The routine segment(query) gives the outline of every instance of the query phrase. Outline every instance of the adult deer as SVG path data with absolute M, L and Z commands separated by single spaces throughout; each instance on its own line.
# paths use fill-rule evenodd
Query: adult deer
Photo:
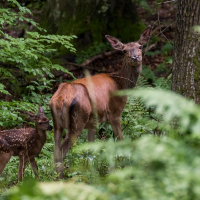
M 149 40 L 151 29 L 150 25 L 140 36 L 140 39 L 136 42 L 124 44 L 114 37 L 106 35 L 107 40 L 108 40 L 113 48 L 124 52 L 124 59 L 122 67 L 119 72 L 107 74 L 104 73 L 87 78 L 78 79 L 70 83 L 64 83 L 60 84 L 58 89 L 51 99 L 49 105 L 51 109 L 53 118 L 55 146 L 54 155 L 54 163 L 61 163 L 65 157 L 67 152 L 81 133 L 84 128 L 88 130 L 88 141 L 94 141 L 95 131 L 94 106 L 100 123 L 107 121 L 109 121 L 112 127 L 114 133 L 114 137 L 120 140 L 123 139 L 120 120 L 121 114 L 125 106 L 127 99 L 126 97 L 113 96 L 109 95 L 114 91 L 119 90 L 126 89 L 135 87 L 139 75 L 142 69 L 142 46 Z M 63 176 L 63 165 L 57 165 L 56 169 L 59 174 L 61 179 Z M 61 145 L 61 141 L 63 129 L 67 129 L 68 133 Z
M 44 115 L 44 111 L 42 107 L 40 106 L 39 105 L 38 114 L 37 116 L 27 112 L 30 116 L 35 122 L 36 129 L 30 128 L 19 129 L 15 129 L 0 131 L 0 174 L 2 173 L 6 165 L 12 156 L 19 156 L 18 179 L 20 181 L 22 181 L 23 175 L 24 175 L 25 165 L 29 160 L 32 168 L 36 177 L 38 177 L 38 169 L 37 164 L 35 160 L 35 158 L 40 152 L 43 146 L 46 141 L 46 130 L 52 130 L 52 126 L 49 123 L 49 119 Z

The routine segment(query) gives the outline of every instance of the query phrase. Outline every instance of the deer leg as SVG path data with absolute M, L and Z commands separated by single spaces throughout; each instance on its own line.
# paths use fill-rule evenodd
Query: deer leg
M 94 142 L 95 138 L 95 136 L 96 130 L 93 128 L 89 128 L 88 131 L 88 141 L 90 142 Z
M 10 153 L 0 152 L 0 175 L 2 173 L 6 165 L 9 161 L 11 157 L 11 154 Z
M 64 160 L 68 151 L 73 145 L 81 133 L 83 129 L 79 129 L 79 131 L 77 132 L 72 131 L 70 132 L 69 130 L 69 136 L 66 138 L 64 140 L 61 146 L 62 156 L 62 160 Z
M 62 156 L 60 147 L 61 143 L 63 129 L 61 128 L 58 129 L 54 128 L 54 138 L 55 142 L 54 155 L 54 160 L 55 166 L 57 173 L 60 173 L 62 170 L 62 164 L 61 166 L 62 160 Z M 61 177 L 62 179 L 62 174 Z
M 19 160 L 18 173 L 18 181 L 21 182 L 23 178 L 25 169 L 25 166 L 28 160 L 29 159 L 25 156 L 19 156 Z
M 89 118 L 89 114 L 83 113 L 85 114 L 80 114 L 82 113 L 76 114 L 75 111 L 71 117 L 70 125 L 69 127 L 68 134 L 64 140 L 61 146 L 62 156 L 62 160 L 64 160 L 69 149 L 70 149 L 77 139 L 86 125 L 87 122 Z
M 69 131 L 64 140 L 60 148 L 62 161 L 57 167 L 57 172 L 59 175 L 60 179 L 63 179 L 63 172 L 64 168 L 63 161 L 65 158 L 66 154 L 68 151 L 72 146 L 76 139 L 76 134 L 69 133 L 71 132 Z
M 120 116 L 119 118 L 111 119 L 109 121 L 113 130 L 114 134 L 114 137 L 118 140 L 123 140 L 123 137 L 121 129 L 121 125 Z
M 38 173 L 38 167 L 34 157 L 32 158 L 30 158 L 30 163 L 36 178 L 39 178 Z

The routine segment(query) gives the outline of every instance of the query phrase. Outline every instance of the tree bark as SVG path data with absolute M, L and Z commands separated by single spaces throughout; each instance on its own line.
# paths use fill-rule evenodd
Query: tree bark
M 200 0 L 177 0 L 177 17 L 175 35 L 174 48 L 172 70 L 172 90 L 183 95 L 184 96 L 190 99 L 193 99 L 196 103 L 200 103 L 200 33 L 193 31 L 193 27 L 200 24 Z

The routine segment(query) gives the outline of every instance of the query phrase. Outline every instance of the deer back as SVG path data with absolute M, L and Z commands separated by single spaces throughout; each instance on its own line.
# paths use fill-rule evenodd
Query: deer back
M 35 145 L 36 145 L 36 138 L 35 129 L 31 128 L 26 128 L 22 129 L 17 129 L 5 130 L 0 132 L 0 151 L 9 152 L 14 156 L 18 156 L 20 153 L 21 152 L 29 150 Z
M 126 89 L 131 88 L 135 86 L 139 75 L 142 69 L 142 46 L 148 41 L 151 31 L 151 27 L 144 30 L 140 37 L 139 41 L 124 44 L 116 38 L 108 35 L 106 37 L 114 49 L 124 52 L 124 58 L 121 70 L 115 73 L 107 74 L 104 73 L 93 76 L 86 78 L 78 79 L 70 83 L 61 83 L 57 91 L 53 96 L 50 101 L 49 105 L 52 111 L 53 117 L 55 124 L 59 127 L 68 128 L 70 122 L 69 118 L 71 109 L 75 104 L 81 106 L 77 107 L 77 113 L 84 115 L 84 113 L 89 113 L 88 115 L 90 116 L 94 106 L 99 117 L 100 122 L 108 120 L 109 116 L 110 109 L 115 110 L 119 110 L 116 115 L 120 115 L 126 103 L 126 97 L 111 97 L 112 92 L 122 89 Z

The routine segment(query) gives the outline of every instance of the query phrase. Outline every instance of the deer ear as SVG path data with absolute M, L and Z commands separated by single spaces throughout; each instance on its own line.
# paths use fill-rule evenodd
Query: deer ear
M 107 35 L 105 36 L 110 43 L 111 45 L 114 49 L 123 51 L 125 47 L 123 43 L 118 40 L 117 38 Z
M 30 112 L 26 111 L 25 114 L 27 115 L 28 119 L 28 121 L 34 122 L 36 120 L 37 116 L 34 114 Z
M 148 42 L 148 41 L 150 37 L 151 30 L 151 26 L 149 24 L 148 28 L 145 29 L 140 36 L 140 38 L 138 42 L 139 44 L 143 45 Z
M 43 114 L 44 116 L 44 108 L 43 110 L 42 106 L 39 105 L 38 111 L 38 115 L 42 115 Z

